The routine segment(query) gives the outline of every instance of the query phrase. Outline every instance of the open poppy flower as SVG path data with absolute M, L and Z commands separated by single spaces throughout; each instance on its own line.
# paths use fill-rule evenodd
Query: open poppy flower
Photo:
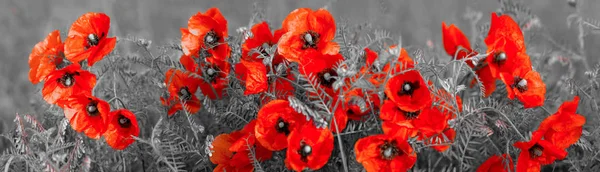
M 494 11 L 491 15 L 491 22 L 489 31 L 487 36 L 484 41 L 487 45 L 491 45 L 500 39 L 509 39 L 506 41 L 515 43 L 515 48 L 520 51 L 525 49 L 524 37 L 522 32 L 518 24 L 508 15 L 504 15 L 498 16 Z
M 99 61 L 114 49 L 116 42 L 116 38 L 114 37 L 108 38 L 108 33 L 110 25 L 110 19 L 105 13 L 100 13 L 88 12 L 80 17 L 72 24 L 65 42 L 64 49 L 65 55 L 68 60 L 74 63 L 78 63 L 83 60 L 87 59 L 89 67 L 90 66 Z
M 327 128 L 317 128 L 312 122 L 308 122 L 297 130 L 292 131 L 288 139 L 288 148 L 286 152 L 286 157 L 288 164 L 291 169 L 299 172 L 307 168 L 312 170 L 316 170 L 322 168 L 326 164 L 330 157 L 333 150 L 333 133 Z
M 102 134 L 106 131 L 109 121 L 110 105 L 106 102 L 87 93 L 83 93 L 72 96 L 65 100 L 60 100 L 64 102 L 64 112 L 66 119 L 68 119 L 72 128 L 78 132 L 82 132 L 89 137 L 93 139 L 99 139 Z
M 465 58 L 474 52 L 471 48 L 470 43 L 468 39 L 460 29 L 453 24 L 447 26 L 445 22 L 442 22 L 442 36 L 444 48 L 448 55 L 452 56 L 454 58 L 456 55 L 456 59 L 459 60 Z M 468 61 L 467 63 L 472 67 L 474 67 L 472 62 Z
M 161 98 L 162 103 L 167 106 L 171 106 L 167 114 L 172 115 L 176 112 L 185 108 L 186 111 L 193 114 L 199 111 L 200 107 L 200 101 L 195 94 L 198 88 L 200 81 L 199 79 L 191 76 L 190 72 L 186 72 L 172 68 L 166 72 L 165 84 L 168 86 L 169 98 L 165 100 Z
M 391 127 L 383 127 L 383 129 L 393 127 L 395 125 L 403 127 L 409 128 L 418 131 L 418 135 L 420 140 L 427 139 L 438 134 L 443 132 L 448 126 L 448 122 L 449 116 L 442 113 L 439 109 L 428 106 L 422 109 L 415 112 L 407 112 L 397 107 L 394 103 L 389 100 L 385 100 L 380 112 L 380 118 L 385 122 L 389 122 L 394 125 L 389 125 Z M 447 137 L 449 138 L 453 133 L 448 133 Z M 411 134 L 411 136 L 415 136 L 416 134 Z
M 61 42 L 60 33 L 58 30 L 54 30 L 53 32 L 49 33 L 47 37 L 42 41 L 36 44 L 32 50 L 31 54 L 29 56 L 29 64 L 30 68 L 29 73 L 29 80 L 34 84 L 44 81 L 49 74 L 57 69 L 63 62 L 64 58 L 64 54 L 63 50 L 64 44 Z
M 223 97 L 223 90 L 227 87 L 229 82 L 228 78 L 230 70 L 230 64 L 226 61 L 220 61 L 211 59 L 207 59 L 209 63 L 204 63 L 200 65 L 201 67 L 200 74 L 201 78 L 200 87 L 201 90 L 204 95 L 211 99 L 215 99 Z
M 119 150 L 123 150 L 135 141 L 131 136 L 139 136 L 139 129 L 135 114 L 128 110 L 125 109 L 115 110 L 115 111 L 111 112 L 109 116 L 108 127 L 106 131 L 103 135 L 108 145 L 115 149 Z
M 257 116 L 257 122 L 255 130 L 256 138 L 260 143 L 262 145 L 266 148 L 273 151 L 278 151 L 288 147 L 287 139 L 291 132 L 298 130 L 307 120 L 304 115 L 296 112 L 293 108 L 289 106 L 289 102 L 286 100 L 273 100 L 260 109 Z
M 420 73 L 416 70 L 411 70 L 399 74 L 389 79 L 385 87 L 385 93 L 389 98 L 393 102 L 401 109 L 408 112 L 414 112 L 424 108 L 430 104 L 432 100 L 431 94 Z
M 543 120 L 540 125 L 539 130 L 547 130 L 545 133 L 544 138 L 552 143 L 560 149 L 565 149 L 578 141 L 581 136 L 582 132 L 582 128 L 586 121 L 585 117 L 576 113 L 579 101 L 579 97 L 575 95 L 575 98 L 571 101 L 564 102 L 559 108 L 557 112 Z
M 320 85 L 328 95 L 335 95 L 333 84 L 339 79 L 338 74 L 336 70 L 336 65 L 344 60 L 341 54 L 330 55 L 326 55 L 316 53 L 308 54 L 301 59 L 302 60 L 299 64 L 299 69 L 301 74 L 305 76 L 312 75 L 315 79 L 309 81 L 314 82 L 310 84 L 316 85 Z
M 96 76 L 92 73 L 88 71 L 84 70 L 80 68 L 79 64 L 72 64 L 64 68 L 51 72 L 46 79 L 46 81 L 42 90 L 42 94 L 45 101 L 51 104 L 56 104 L 60 107 L 64 106 L 60 100 L 66 99 L 72 95 L 77 94 L 84 93 L 88 93 L 90 94 L 96 83 Z
M 539 73 L 531 69 L 530 66 L 525 67 L 520 67 L 512 72 L 512 74 L 508 73 L 502 73 L 501 76 L 502 81 L 506 84 L 506 88 L 508 93 L 508 98 L 512 99 L 516 96 L 523 104 L 525 108 L 529 108 L 541 106 L 544 104 L 545 97 L 546 91 L 546 86 L 541 77 Z
M 228 161 L 228 165 L 237 169 L 253 169 L 252 161 L 249 158 L 250 153 L 250 149 L 253 149 L 254 155 L 258 161 L 264 161 L 271 158 L 272 152 L 260 144 L 256 144 L 255 132 L 256 120 L 251 120 L 242 130 L 238 131 L 231 135 L 234 141 L 229 148 L 229 151 L 235 153 L 230 157 L 230 161 Z
M 408 128 L 402 128 L 404 129 L 397 130 L 391 133 L 369 136 L 358 140 L 354 145 L 354 149 L 356 156 L 356 160 L 363 165 L 367 172 L 394 171 L 407 171 L 413 167 L 417 159 L 417 155 L 407 141 L 408 137 Z
M 545 165 L 553 163 L 556 159 L 560 160 L 563 159 L 567 156 L 567 152 L 563 149 L 558 148 L 550 142 L 546 140 L 541 140 L 545 133 L 543 131 L 539 130 L 533 132 L 531 140 L 527 142 L 517 142 L 513 145 L 521 150 L 517 164 L 517 171 L 530 172 L 539 172 L 541 168 L 541 165 Z
M 280 54 L 292 62 L 299 62 L 306 56 L 305 53 L 310 54 L 318 53 L 319 54 L 334 55 L 339 53 L 339 45 L 333 41 L 336 32 L 335 29 L 335 22 L 333 16 L 325 9 L 321 9 L 314 11 L 308 8 L 300 8 L 291 12 L 284 20 L 282 24 L 284 30 L 288 31 L 281 36 L 278 46 L 278 50 Z
M 212 171 L 216 172 L 235 171 L 245 172 L 249 172 L 253 171 L 253 165 L 248 165 L 241 167 L 236 167 L 231 165 L 233 155 L 234 156 L 238 154 L 229 150 L 229 149 L 234 142 L 239 139 L 242 135 L 241 131 L 236 131 L 229 134 L 226 133 L 218 135 L 213 141 L 212 143 L 210 160 L 213 164 L 217 164 L 217 167 Z M 250 161 L 247 155 L 246 157 L 247 161 Z M 242 156 L 238 158 L 243 158 Z M 237 159 L 238 161 L 241 159 Z
M 244 95 L 257 94 L 266 91 L 268 88 L 267 67 L 260 61 L 250 61 L 242 59 L 240 63 L 235 65 L 235 70 L 238 75 L 239 79 L 245 82 L 245 88 Z
M 181 28 L 182 36 L 181 41 L 182 49 L 185 55 L 195 58 L 213 58 L 223 62 L 228 58 L 230 51 L 229 46 L 225 40 L 228 36 L 227 21 L 223 16 L 218 8 L 209 8 L 204 15 L 200 12 L 199 12 L 191 17 L 188 21 L 188 28 Z
M 279 38 L 274 36 L 271 31 L 266 21 L 261 23 L 255 24 L 251 29 L 252 36 L 245 40 L 245 41 L 242 45 L 242 60 L 255 61 L 262 61 L 260 57 L 261 55 L 265 57 L 271 56 L 264 50 L 276 44 L 277 44 Z M 261 51 L 255 51 L 257 50 L 263 50 Z
M 501 73 L 510 73 L 518 68 L 523 67 L 531 68 L 530 57 L 526 53 L 524 49 L 518 50 L 514 42 L 509 42 L 508 43 L 509 39 L 501 38 L 489 46 L 487 51 L 490 55 L 485 59 L 488 65 L 493 76 L 497 76 Z
M 479 166 L 476 172 L 505 172 L 514 171 L 514 165 L 512 160 L 509 156 L 508 154 L 502 154 L 502 156 L 494 155 L 490 156 L 486 161 Z

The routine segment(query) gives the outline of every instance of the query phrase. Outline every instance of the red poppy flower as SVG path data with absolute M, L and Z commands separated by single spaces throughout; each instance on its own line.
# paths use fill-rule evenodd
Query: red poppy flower
M 455 57 L 455 54 L 457 60 L 464 58 L 473 53 L 473 51 L 471 48 L 470 43 L 468 39 L 460 29 L 453 24 L 447 26 L 445 22 L 442 22 L 442 36 L 444 48 L 448 55 Z M 469 61 L 468 63 L 472 68 L 473 66 L 472 62 Z M 458 48 L 462 46 L 462 49 Z
M 545 83 L 543 82 L 539 73 L 533 70 L 529 67 L 520 67 L 512 72 L 512 74 L 506 73 L 502 73 L 501 76 L 502 81 L 506 84 L 506 88 L 508 93 L 508 98 L 512 99 L 516 96 L 523 104 L 525 108 L 529 108 L 541 106 L 544 104 L 546 89 Z
M 167 114 L 172 115 L 176 112 L 185 108 L 186 111 L 193 114 L 199 111 L 200 107 L 200 101 L 195 94 L 198 88 L 200 81 L 199 79 L 192 76 L 190 72 L 185 72 L 172 68 L 167 71 L 166 74 L 165 82 L 168 86 L 169 98 L 165 100 L 166 99 L 161 98 L 162 103 L 167 106 L 171 106 Z
M 389 79 L 385 87 L 385 92 L 391 101 L 395 103 L 401 109 L 408 112 L 414 112 L 424 108 L 430 104 L 432 100 L 431 94 L 419 72 L 415 70 L 411 70 L 399 74 Z
M 523 34 L 518 24 L 508 15 L 497 16 L 497 13 L 491 13 L 491 22 L 489 31 L 488 35 L 484 41 L 488 46 L 500 39 L 508 39 L 507 42 L 514 42 L 517 49 L 520 50 L 525 50 L 525 45 L 524 41 Z
M 517 171 L 538 172 L 540 171 L 541 165 L 546 165 L 551 163 L 558 159 L 560 160 L 565 158 L 567 156 L 567 152 L 563 149 L 558 148 L 547 140 L 542 140 L 543 135 L 545 134 L 544 131 L 538 130 L 539 131 L 534 131 L 531 140 L 528 142 L 517 142 L 513 145 L 521 150 L 517 164 Z
M 502 156 L 494 155 L 490 156 L 486 161 L 479 166 L 476 172 L 505 172 L 514 171 L 514 165 L 512 160 L 509 156 L 508 154 L 503 154 Z
M 485 59 L 490 68 L 492 75 L 497 76 L 501 73 L 506 72 L 510 72 L 521 66 L 530 67 L 531 63 L 529 57 L 525 52 L 525 47 L 523 35 L 518 24 L 508 15 L 497 16 L 496 13 L 492 13 L 491 25 L 486 39 L 484 40 L 488 48 L 487 52 L 491 54 Z
M 208 59 L 208 63 L 205 63 L 200 65 L 202 68 L 200 74 L 201 78 L 200 88 L 203 94 L 211 99 L 215 99 L 223 97 L 223 90 L 227 87 L 229 82 L 228 77 L 230 70 L 230 64 L 225 61 L 219 61 Z
M 88 12 L 77 19 L 72 25 L 68 33 L 68 37 L 65 42 L 64 50 L 66 58 L 73 63 L 78 63 L 84 59 L 88 59 L 88 65 L 90 66 L 99 61 L 105 56 L 112 51 L 116 43 L 116 38 L 114 37 L 108 38 L 108 33 L 110 25 L 110 19 L 105 13 L 100 13 Z
M 288 148 L 286 152 L 286 158 L 291 169 L 297 171 L 302 171 L 307 168 L 313 170 L 319 169 L 325 165 L 330 157 L 333 150 L 333 133 L 327 128 L 317 128 L 312 122 L 307 123 L 297 130 L 292 131 L 288 139 Z
M 319 54 L 334 55 L 339 53 L 339 45 L 333 41 L 336 32 L 335 29 L 335 22 L 333 17 L 326 9 L 321 9 L 314 11 L 308 8 L 300 8 L 291 12 L 284 20 L 282 24 L 287 33 L 282 35 L 278 45 L 278 52 L 292 62 L 300 62 L 305 53 L 312 54 L 316 53 Z
M 46 79 L 46 81 L 42 90 L 42 93 L 44 100 L 51 104 L 56 104 L 60 107 L 63 107 L 63 104 L 59 101 L 65 99 L 75 94 L 86 93 L 90 94 L 96 83 L 96 76 L 92 73 L 86 70 L 82 70 L 78 64 L 72 64 L 62 69 L 51 72 Z
M 228 166 L 234 167 L 237 169 L 249 169 L 248 165 L 249 166 L 253 168 L 252 162 L 249 158 L 250 153 L 250 149 L 254 149 L 253 150 L 254 155 L 258 161 L 264 161 L 271 158 L 272 152 L 260 144 L 256 144 L 255 132 L 256 120 L 251 120 L 242 130 L 238 131 L 231 135 L 234 141 L 229 148 L 229 151 L 235 153 L 229 158 L 232 160 L 228 161 Z
M 268 48 L 274 45 L 278 42 L 278 38 L 274 37 L 266 21 L 261 23 L 255 24 L 251 29 L 252 36 L 245 40 L 245 41 L 242 45 L 242 59 L 250 61 L 263 61 L 259 57 L 262 55 L 268 58 L 269 54 L 268 55 L 264 48 Z M 253 52 L 253 50 L 259 50 L 258 48 L 263 51 Z
M 407 133 L 408 129 L 404 128 L 405 129 L 397 130 L 391 133 L 369 136 L 358 140 L 354 145 L 354 149 L 356 156 L 356 160 L 363 165 L 367 172 L 394 171 L 407 171 L 413 167 L 417 159 L 417 155 L 407 141 L 408 137 Z
M 585 117 L 576 113 L 579 101 L 579 97 L 575 96 L 574 100 L 565 102 L 561 105 L 556 113 L 544 119 L 540 125 L 539 130 L 547 130 L 544 136 L 544 138 L 552 143 L 560 149 L 565 149 L 578 141 L 581 136 L 582 132 L 582 128 L 586 121 Z
M 368 95 L 368 100 L 362 90 L 359 88 L 355 88 L 345 93 L 344 99 L 344 103 L 341 104 L 344 112 L 345 112 L 349 119 L 355 120 L 359 120 L 365 115 L 369 114 L 371 110 L 379 107 L 380 103 L 377 94 L 373 93 Z
M 233 143 L 241 137 L 242 133 L 238 131 L 228 134 L 226 133 L 218 135 L 213 141 L 212 143 L 210 160 L 213 164 L 217 164 L 217 167 L 213 171 L 217 172 L 232 171 L 240 171 L 249 172 L 253 171 L 253 165 L 248 165 L 241 167 L 236 167 L 231 165 L 232 160 L 233 156 L 238 154 L 229 150 L 229 149 Z M 239 154 L 239 158 L 243 158 Z M 249 156 L 245 156 L 247 160 Z
M 29 80 L 34 84 L 44 81 L 47 76 L 53 71 L 57 70 L 58 66 L 63 63 L 64 57 L 63 50 L 64 44 L 61 42 L 60 33 L 58 30 L 54 30 L 42 41 L 36 44 L 32 50 L 31 54 L 29 56 L 29 64 L 30 68 L 29 73 Z
M 497 77 L 494 76 L 488 65 L 486 65 L 476 70 L 476 73 L 480 80 L 484 88 L 484 97 L 489 97 L 496 89 L 496 83 Z M 476 79 L 473 79 L 470 86 L 472 87 L 478 84 Z
M 334 133 L 340 133 L 346 128 L 348 120 L 349 119 L 346 113 L 341 106 L 342 105 L 338 105 L 338 106 L 333 113 L 333 116 L 330 122 L 329 121 L 330 126 L 330 130 Z M 336 129 L 336 125 L 333 124 L 337 124 L 337 131 Z M 336 123 L 334 123 L 334 118 L 335 120 Z
M 380 118 L 385 122 L 390 122 L 389 126 L 383 128 L 386 130 L 385 128 L 391 128 L 395 127 L 395 125 L 408 128 L 415 129 L 418 133 L 421 140 L 431 137 L 443 132 L 448 126 L 448 122 L 449 116 L 442 113 L 439 109 L 429 106 L 415 112 L 410 112 L 404 111 L 396 106 L 393 102 L 389 100 L 385 100 L 381 108 L 380 113 Z M 449 139 L 452 133 L 447 133 Z M 417 134 L 411 134 L 412 137 Z
M 317 82 L 311 84 L 316 85 L 320 85 L 328 95 L 335 95 L 333 85 L 338 78 L 338 74 L 336 70 L 336 65 L 343 61 L 343 57 L 341 54 L 329 55 L 324 55 L 315 53 L 313 54 L 308 54 L 302 58 L 299 67 L 300 73 L 306 76 L 312 76 L 316 79 L 310 81 L 312 82 Z
M 92 96 L 89 94 L 83 93 L 85 94 L 79 94 L 72 96 L 65 100 L 60 100 L 64 102 L 64 112 L 65 116 L 70 122 L 71 127 L 78 132 L 82 132 L 89 137 L 93 139 L 98 139 L 107 129 L 109 121 L 110 105 L 106 102 L 102 100 Z
M 210 57 L 224 62 L 228 57 L 230 52 L 229 46 L 225 40 L 228 36 L 227 21 L 223 16 L 218 8 L 209 8 L 204 15 L 200 12 L 199 12 L 191 17 L 188 21 L 188 28 L 181 28 L 182 35 L 181 42 L 183 51 L 186 56 L 190 56 L 196 58 L 205 58 Z
M 398 60 L 387 62 L 389 63 L 384 66 L 383 71 L 385 73 L 389 73 L 394 74 L 406 70 L 414 68 L 415 63 L 413 59 L 409 56 L 408 52 L 403 48 L 400 48 L 399 52 L 397 49 L 398 49 L 397 45 L 394 45 L 390 47 L 389 51 L 393 52 L 394 51 L 398 51 L 400 56 L 396 59 Z M 392 63 L 396 63 L 393 65 L 395 66 L 394 71 L 389 71 L 391 70 L 390 65 L 392 65 Z
M 434 149 L 439 152 L 443 152 L 449 149 L 451 145 L 454 141 L 456 136 L 456 131 L 452 128 L 446 128 L 442 133 L 438 133 L 432 136 L 431 136 L 425 140 L 425 144 L 427 145 L 431 145 L 430 147 Z
M 287 139 L 291 132 L 299 129 L 307 120 L 305 116 L 296 112 L 293 108 L 289 106 L 289 102 L 285 100 L 274 100 L 263 106 L 259 111 L 257 117 L 257 122 L 255 130 L 256 138 L 260 143 L 262 145 L 266 148 L 273 151 L 278 151 L 287 148 L 288 144 Z
M 122 150 L 124 149 L 135 141 L 131 136 L 139 136 L 139 129 L 135 114 L 128 110 L 124 109 L 121 109 L 111 112 L 109 116 L 108 127 L 106 131 L 103 135 L 108 145 L 112 147 L 113 149 Z
M 235 70 L 238 75 L 239 79 L 245 82 L 245 88 L 244 95 L 257 94 L 266 91 L 268 88 L 267 67 L 260 61 L 250 61 L 242 59 L 240 63 L 235 65 Z

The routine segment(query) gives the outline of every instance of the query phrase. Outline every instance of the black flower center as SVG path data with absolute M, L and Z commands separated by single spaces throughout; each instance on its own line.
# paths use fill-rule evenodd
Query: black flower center
M 65 73 L 60 79 L 59 77 L 59 84 L 60 82 L 63 86 L 68 87 L 70 87 L 74 85 L 75 84 L 75 80 L 74 75 L 76 75 L 79 73 L 72 73 L 74 74 L 69 73 Z
M 318 75 L 320 84 L 326 87 L 331 88 L 333 84 L 336 80 L 338 75 L 336 71 L 333 69 L 329 68 L 322 71 L 317 74 Z
M 308 161 L 307 157 L 311 155 L 312 151 L 312 147 L 304 142 L 306 141 L 301 141 L 300 146 L 300 147 L 297 151 L 299 155 L 300 153 L 301 159 L 303 162 L 307 162 Z
M 507 58 L 507 56 L 505 52 L 498 52 L 494 54 L 494 57 L 493 62 L 500 65 L 501 65 L 502 63 L 503 65 Z
M 132 125 L 130 120 L 131 119 L 127 118 L 121 114 L 118 115 L 118 120 L 119 124 L 121 127 L 122 128 L 128 128 Z
M 528 90 L 528 83 L 526 79 L 519 77 L 515 77 L 514 79 L 514 83 L 510 86 L 513 88 L 517 88 L 520 93 L 524 92 Z
M 92 101 L 86 106 L 86 110 L 89 116 L 97 116 L 99 113 L 97 105 L 97 102 L 96 101 Z
M 533 146 L 528 150 L 530 155 L 530 158 L 535 158 L 539 157 L 543 155 L 543 152 L 544 148 L 538 144 L 536 144 Z
M 218 66 L 210 64 L 210 65 L 205 66 L 204 70 L 203 71 L 203 76 L 206 81 L 212 83 L 216 83 L 219 75 L 220 69 Z
M 101 38 L 104 37 L 104 33 L 99 37 L 97 37 L 99 36 L 93 33 L 92 33 L 87 36 L 88 47 L 87 45 L 88 49 L 90 47 L 97 46 L 99 43 Z
M 359 108 L 357 109 L 350 108 L 347 110 L 347 114 L 351 115 L 354 114 L 362 114 L 368 110 L 367 107 L 367 103 L 362 97 L 358 96 L 352 96 L 348 102 L 348 106 L 355 106 Z M 356 112 L 354 111 L 357 110 Z
M 280 118 L 277 120 L 276 127 L 275 125 L 276 130 L 280 133 L 284 133 L 286 136 L 290 134 L 291 131 L 289 129 L 289 123 L 285 122 L 282 118 Z
M 179 88 L 178 96 L 179 96 L 181 100 L 185 101 L 190 100 L 192 96 L 187 86 L 186 86 Z
M 270 55 L 267 51 L 267 49 L 271 47 L 271 43 L 267 42 L 265 42 L 260 49 L 261 50 L 260 53 L 265 57 L 270 57 Z
M 402 87 L 398 92 L 397 94 L 400 96 L 408 95 L 411 96 L 414 92 L 416 90 L 420 88 L 419 82 L 417 81 L 412 82 L 408 81 L 405 81 L 402 85 Z
M 399 112 L 403 112 L 402 113 L 406 119 L 410 120 L 414 120 L 415 119 L 419 116 L 421 111 L 419 110 L 414 112 L 410 112 L 406 111 L 403 110 L 398 107 L 396 107 L 396 110 L 401 111 Z
M 403 153 L 397 146 L 397 144 L 395 140 L 391 140 L 393 141 L 384 141 L 384 143 L 383 144 L 379 146 L 380 150 L 380 155 L 382 159 L 387 160 L 391 160 L 397 156 L 399 156 L 403 154 Z
M 220 38 L 213 29 L 207 33 L 206 34 L 204 38 L 204 44 L 210 49 L 214 49 L 218 44 L 218 40 L 219 42 Z
M 310 30 L 306 32 L 305 32 L 300 35 L 301 36 L 301 40 L 304 42 L 302 49 L 306 49 L 310 48 L 317 49 L 317 45 L 319 41 L 320 37 L 319 33 Z

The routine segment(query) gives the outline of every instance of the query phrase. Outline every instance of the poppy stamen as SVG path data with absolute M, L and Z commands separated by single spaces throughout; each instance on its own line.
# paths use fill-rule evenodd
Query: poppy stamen
M 289 123 L 285 122 L 282 118 L 279 118 L 277 121 L 276 130 L 281 133 L 284 133 L 286 136 L 290 134 L 292 132 L 289 129 Z
M 308 161 L 307 157 L 311 155 L 312 151 L 312 147 L 309 145 L 304 142 L 306 141 L 301 141 L 300 145 L 300 149 L 296 152 L 301 155 L 301 160 L 305 162 L 306 162 Z
M 205 80 L 211 83 L 216 83 L 217 79 L 219 75 L 217 74 L 220 72 L 220 68 L 216 66 L 212 65 L 209 65 L 208 67 L 207 65 L 203 71 L 203 76 Z
M 514 82 L 514 84 L 510 86 L 513 88 L 517 88 L 519 91 L 520 92 L 524 92 L 528 90 L 528 84 L 527 80 L 526 80 L 523 78 L 519 77 L 515 77 Z
M 205 34 L 204 41 L 205 45 L 207 45 L 210 49 L 214 49 L 218 44 L 218 42 L 220 38 L 216 33 L 214 30 L 212 30 Z
M 401 96 L 407 95 L 412 96 L 412 95 L 414 92 L 416 90 L 420 88 L 418 80 L 414 82 L 406 81 L 402 84 L 402 89 L 399 90 L 398 95 Z
M 89 116 L 94 116 L 98 115 L 99 111 L 98 112 L 97 102 L 93 102 L 95 101 L 91 102 L 86 106 L 86 110 Z
M 129 128 L 131 126 L 131 122 L 130 119 L 129 119 L 124 116 L 120 114 L 119 113 L 118 119 L 119 125 L 123 128 Z
M 391 160 L 395 158 L 396 156 L 400 156 L 402 153 L 396 145 L 397 145 L 396 141 L 394 140 L 392 141 L 386 141 L 381 145 L 379 146 L 380 150 L 380 155 L 382 159 L 387 160 Z
M 75 81 L 75 77 L 74 79 L 73 74 L 66 73 L 60 78 L 59 79 L 59 83 L 60 83 L 64 86 L 66 87 L 70 87 L 74 85 Z
M 302 49 L 306 49 L 310 48 L 317 49 L 317 45 L 319 41 L 320 37 L 319 33 L 309 30 L 310 31 L 305 32 L 300 35 L 302 40 L 304 43 Z
M 88 43 L 89 47 L 92 47 L 98 45 L 100 40 L 98 39 L 100 39 L 97 35 L 92 33 L 93 34 L 89 34 L 87 38 L 88 39 Z
M 260 53 L 265 57 L 270 57 L 270 54 L 266 52 L 268 51 L 266 51 L 269 47 L 270 49 L 270 44 L 266 42 L 264 43 L 262 44 L 264 45 L 262 45 Z
M 317 74 L 318 75 L 320 84 L 326 87 L 331 88 L 333 84 L 337 79 L 336 79 L 338 75 L 336 71 L 330 68 L 322 71 Z
M 533 146 L 528 150 L 530 155 L 530 158 L 535 158 L 539 157 L 543 155 L 543 150 L 545 149 L 541 146 L 537 144 L 536 144 Z
M 499 52 L 495 54 L 494 55 L 494 60 L 493 58 L 494 63 L 501 64 L 503 64 L 507 58 L 507 56 L 505 52 Z
M 187 86 L 185 86 L 181 88 L 180 89 L 178 93 L 178 95 L 183 101 L 187 101 L 191 99 L 192 97 L 190 92 Z

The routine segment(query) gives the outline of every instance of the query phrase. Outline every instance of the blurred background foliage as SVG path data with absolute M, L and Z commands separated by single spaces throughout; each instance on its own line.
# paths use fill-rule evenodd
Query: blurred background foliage
M 247 0 L 0 0 L 0 121 L 0 132 L 12 127 L 15 114 L 35 114 L 43 111 L 34 107 L 39 101 L 41 85 L 32 85 L 28 80 L 28 56 L 33 46 L 53 30 L 59 29 L 64 39 L 71 23 L 79 16 L 88 11 L 104 12 L 111 17 L 110 35 L 120 37 L 132 36 L 152 40 L 154 46 L 179 42 L 180 35 L 179 28 L 186 26 L 188 18 L 199 11 L 204 11 L 211 7 L 218 7 L 228 21 L 229 31 L 234 33 L 237 28 L 248 26 L 254 9 L 254 1 L 264 8 L 265 18 L 273 28 L 279 28 L 282 20 L 292 10 L 301 7 L 317 8 L 327 7 L 338 22 L 344 20 L 351 24 L 369 23 L 371 28 L 388 30 L 394 36 L 402 35 L 403 45 L 424 46 L 432 42 L 435 49 L 441 46 L 441 22 L 454 23 L 468 35 L 473 35 L 469 22 L 464 16 L 467 11 L 472 10 L 482 12 L 483 16 L 481 22 L 489 22 L 489 14 L 500 7 L 498 0 L 337 0 L 259 0 L 255 1 Z M 566 23 L 569 15 L 577 10 L 567 4 L 567 0 L 527 0 L 523 2 L 539 19 L 547 34 L 564 46 L 573 50 L 578 51 L 577 28 L 568 28 Z M 587 63 L 591 66 L 598 62 L 600 35 L 585 36 Z M 600 0 L 587 0 L 584 5 L 579 6 L 582 17 L 600 20 Z M 121 44 L 116 47 L 121 52 L 128 52 L 128 45 Z M 564 68 L 556 68 L 557 75 L 566 72 Z M 552 48 L 544 51 L 554 51 Z

